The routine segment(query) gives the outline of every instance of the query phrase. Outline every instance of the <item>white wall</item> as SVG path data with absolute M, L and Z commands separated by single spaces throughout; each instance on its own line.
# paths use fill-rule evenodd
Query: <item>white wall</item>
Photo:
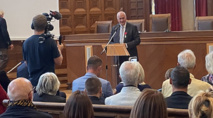
M 6 19 L 8 28 L 8 31 L 10 35 L 11 40 L 24 40 L 33 35 L 33 31 L 31 28 L 32 18 L 36 15 L 44 13 L 49 13 L 50 10 L 55 11 L 59 11 L 59 9 L 58 0 L 0 0 L 0 9 L 2 9 L 5 13 L 4 18 Z M 56 36 L 56 37 L 59 36 L 60 32 L 59 29 L 59 20 L 56 20 L 53 22 L 50 23 L 54 26 L 54 30 L 50 32 Z

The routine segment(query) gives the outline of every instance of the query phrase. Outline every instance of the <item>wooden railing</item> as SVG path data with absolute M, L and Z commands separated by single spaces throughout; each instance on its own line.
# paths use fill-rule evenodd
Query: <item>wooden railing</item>
M 129 118 L 131 112 L 131 108 L 133 107 L 125 106 L 119 106 L 101 105 L 93 105 L 93 107 L 95 114 L 95 118 Z M 50 114 L 55 118 L 64 118 L 63 111 L 65 104 L 66 103 L 59 103 L 41 102 L 33 102 L 37 109 L 40 111 L 46 112 Z M 183 109 L 179 109 L 167 108 L 168 116 L 170 118 L 188 118 L 188 110 Z M 7 106 L 8 104 L 8 100 L 4 100 L 3 102 L 4 106 Z

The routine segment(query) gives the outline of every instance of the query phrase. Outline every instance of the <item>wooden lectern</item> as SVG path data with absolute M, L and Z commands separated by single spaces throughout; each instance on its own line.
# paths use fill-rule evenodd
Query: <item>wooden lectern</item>
M 110 44 L 107 46 L 106 55 L 109 56 L 129 56 L 129 53 L 126 48 L 124 43 L 122 44 L 117 43 L 115 44 Z M 103 50 L 106 46 L 107 45 L 102 45 Z
M 112 80 L 113 80 L 111 84 L 117 86 L 120 81 L 118 70 L 119 70 L 118 62 L 115 60 L 119 60 L 119 59 L 115 57 L 120 56 L 128 56 L 130 55 L 126 48 L 125 44 L 123 43 L 124 44 L 114 43 L 116 44 L 111 44 L 107 45 L 107 49 L 105 50 L 106 56 L 106 57 L 109 56 L 114 56 L 114 61 L 112 65 L 111 64 L 111 68 Z M 103 50 L 106 46 L 106 43 L 105 45 L 102 45 Z M 107 76 L 107 69 L 106 71 L 106 78 Z M 106 69 L 108 68 L 107 66 Z

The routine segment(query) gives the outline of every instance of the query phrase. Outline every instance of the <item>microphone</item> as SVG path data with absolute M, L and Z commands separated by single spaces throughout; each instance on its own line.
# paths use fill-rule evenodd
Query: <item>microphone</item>
M 110 38 L 110 39 L 102 51 L 101 54 L 104 54 L 102 53 L 107 51 L 107 46 L 109 45 L 116 33 L 118 28 L 121 26 L 119 25 L 117 25 L 114 29 L 114 33 L 113 34 Z
M 117 29 L 121 26 L 119 25 L 113 29 L 116 31 L 117 31 Z
M 50 9 L 50 15 L 56 19 L 58 20 L 61 19 L 62 16 L 59 12 L 55 11 L 51 11 Z

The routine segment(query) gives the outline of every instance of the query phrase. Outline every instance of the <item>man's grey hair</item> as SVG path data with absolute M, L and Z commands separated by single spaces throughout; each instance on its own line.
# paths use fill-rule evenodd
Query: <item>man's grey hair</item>
M 36 15 L 33 19 L 32 24 L 34 28 L 34 30 L 38 31 L 42 31 L 45 30 L 45 29 L 47 25 L 47 18 L 43 15 Z
M 140 83 L 144 82 L 145 76 L 144 70 L 142 66 L 139 62 L 136 62 L 136 65 L 139 71 L 139 74 L 138 83 Z
M 122 80 L 124 84 L 124 86 L 128 85 L 132 85 L 137 86 L 138 82 L 139 74 L 139 70 L 136 63 L 138 62 L 129 61 L 125 61 L 125 63 L 124 61 L 120 67 L 119 72 Z
M 206 70 L 207 70 L 209 74 L 213 74 L 213 52 L 212 52 L 208 54 L 207 54 L 205 58 L 205 62 Z
M 126 13 L 123 11 L 119 11 L 117 14 L 117 20 L 121 12 L 122 13 L 123 13 L 127 19 Z
M 186 68 L 187 69 L 193 69 L 195 66 L 196 62 L 196 58 L 192 50 L 187 49 L 183 51 L 178 54 L 178 62 L 180 65 L 181 66 Z
M 59 89 L 60 83 L 57 76 L 53 73 L 52 72 L 48 72 L 46 73 L 41 75 L 39 79 L 38 85 L 36 86 L 36 90 L 39 95 L 41 95 L 43 93 L 51 95 L 56 95 L 56 94 Z

